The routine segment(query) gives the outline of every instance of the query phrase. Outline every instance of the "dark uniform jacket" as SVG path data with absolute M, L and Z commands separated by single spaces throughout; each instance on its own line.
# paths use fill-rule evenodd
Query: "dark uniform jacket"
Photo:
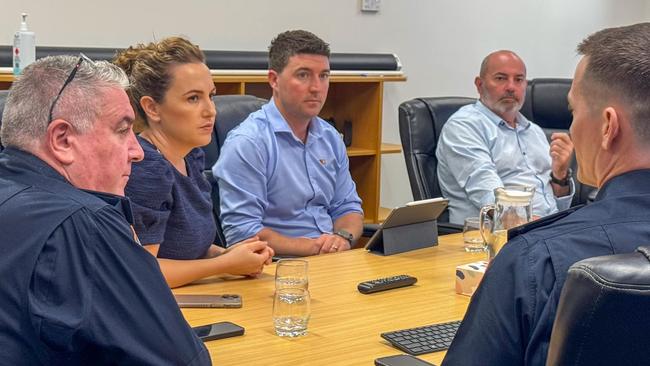
M 602 187 L 593 203 L 583 207 L 556 214 L 529 224 L 509 233 L 510 240 L 490 265 L 481 284 L 474 295 L 461 326 L 444 360 L 442 365 L 544 365 L 558 302 L 568 269 L 573 263 L 589 257 L 632 252 L 639 246 L 650 244 L 650 170 L 637 170 L 613 178 Z
M 0 155 L 0 365 L 92 365 L 113 364 L 146 365 L 209 365 L 210 360 L 206 349 L 185 321 L 160 271 L 156 260 L 135 241 L 129 222 L 131 218 L 129 201 L 123 197 L 79 190 L 70 184 L 52 168 L 31 154 L 8 147 Z

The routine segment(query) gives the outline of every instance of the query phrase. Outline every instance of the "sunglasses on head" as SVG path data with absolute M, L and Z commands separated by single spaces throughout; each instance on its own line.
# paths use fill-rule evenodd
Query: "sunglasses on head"
M 48 124 L 52 122 L 53 116 L 53 111 L 57 102 L 60 98 L 63 92 L 67 86 L 71 83 L 75 76 L 82 63 L 85 61 L 91 64 L 95 63 L 92 60 L 82 53 L 80 53 L 79 59 L 71 71 L 57 95 L 53 102 L 49 111 L 49 115 Z

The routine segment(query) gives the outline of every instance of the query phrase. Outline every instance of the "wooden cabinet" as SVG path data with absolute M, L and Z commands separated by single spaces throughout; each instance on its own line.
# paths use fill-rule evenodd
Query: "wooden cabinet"
M 382 143 L 382 104 L 384 82 L 406 81 L 404 75 L 338 75 L 334 71 L 330 81 L 330 87 L 327 101 L 322 110 L 320 116 L 325 119 L 333 118 L 341 132 L 345 121 L 350 121 L 352 125 L 352 145 L 347 149 L 349 157 L 351 174 L 357 186 L 358 193 L 362 199 L 366 222 L 376 223 L 383 219 L 388 211 L 380 208 L 380 171 L 382 154 L 402 152 L 400 145 Z M 271 98 L 271 89 L 263 72 L 252 75 L 244 74 L 229 74 L 223 70 L 212 75 L 218 94 L 248 94 L 267 99 Z M 0 72 L 0 89 L 8 89 L 14 77 L 8 68 Z

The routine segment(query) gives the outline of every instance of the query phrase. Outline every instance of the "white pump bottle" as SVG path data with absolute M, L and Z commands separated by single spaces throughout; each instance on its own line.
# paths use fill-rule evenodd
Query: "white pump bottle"
M 18 75 L 22 73 L 23 69 L 30 64 L 35 61 L 35 33 L 28 30 L 26 21 L 27 15 L 26 13 L 22 13 L 22 20 L 20 28 L 14 35 L 13 44 L 13 71 L 14 75 Z

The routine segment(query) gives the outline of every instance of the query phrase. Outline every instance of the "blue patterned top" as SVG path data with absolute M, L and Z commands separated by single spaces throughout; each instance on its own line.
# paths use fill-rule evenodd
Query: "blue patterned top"
M 174 259 L 196 259 L 202 257 L 213 242 L 216 234 L 216 224 L 212 213 L 211 186 L 202 173 L 204 165 L 204 152 L 198 148 L 192 150 L 185 158 L 188 176 L 184 176 L 168 162 L 153 144 L 138 136 L 138 140 L 144 151 L 144 160 L 133 164 L 131 174 L 125 192 L 132 202 L 134 217 L 134 227 L 143 245 L 160 243 L 158 257 Z

